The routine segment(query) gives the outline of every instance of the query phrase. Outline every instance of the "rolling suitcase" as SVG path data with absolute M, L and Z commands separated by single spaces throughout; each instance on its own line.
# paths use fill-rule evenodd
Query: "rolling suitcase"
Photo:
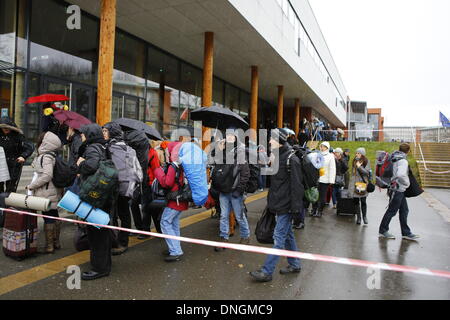
M 37 253 L 38 229 L 37 217 L 15 213 L 5 212 L 3 235 L 3 253 L 7 256 L 20 261 L 36 253 Z
M 355 215 L 356 213 L 355 205 L 354 204 L 353 199 L 349 193 L 348 190 L 342 190 L 341 192 L 341 196 L 338 200 L 337 205 L 337 215 L 348 216 Z

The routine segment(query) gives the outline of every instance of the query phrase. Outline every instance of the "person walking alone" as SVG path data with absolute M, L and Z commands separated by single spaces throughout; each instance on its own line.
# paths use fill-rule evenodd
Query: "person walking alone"
M 371 168 L 370 163 L 366 156 L 366 152 L 365 148 L 358 148 L 356 151 L 356 155 L 352 163 L 351 175 L 349 182 L 349 190 L 353 190 L 353 198 L 357 219 L 356 224 L 361 225 L 361 214 L 365 225 L 369 224 L 368 223 L 367 214 L 367 195 L 368 197 L 367 186 L 369 181 Z
M 284 249 L 292 251 L 298 251 L 296 241 L 292 227 L 292 221 L 294 216 L 300 213 L 303 208 L 303 203 L 304 189 L 302 181 L 301 163 L 299 158 L 292 152 L 292 148 L 287 142 L 287 134 L 284 129 L 276 129 L 272 131 L 272 136 L 270 143 L 272 150 L 278 150 L 272 164 L 278 163 L 278 171 L 271 178 L 272 182 L 269 190 L 267 210 L 276 215 L 276 223 L 273 236 L 274 242 L 273 249 Z M 267 282 L 272 280 L 272 275 L 279 260 L 280 256 L 268 255 L 263 267 L 259 270 L 250 272 L 250 276 L 258 282 Z M 301 261 L 297 258 L 287 258 L 288 262 L 288 266 L 279 270 L 282 275 L 300 273 L 301 269 Z
M 405 191 L 410 187 L 409 170 L 409 165 L 407 160 L 407 156 L 410 151 L 410 146 L 407 144 L 401 144 L 399 150 L 393 153 L 391 157 L 391 160 L 393 164 L 393 175 L 391 181 L 391 187 L 389 191 L 390 199 L 389 206 L 381 222 L 379 229 L 379 238 L 395 239 L 395 236 L 389 233 L 389 225 L 392 218 L 399 212 L 401 230 L 403 239 L 408 240 L 416 240 L 420 237 L 412 233 L 408 225 L 407 220 L 409 212 L 407 201 L 405 195 Z

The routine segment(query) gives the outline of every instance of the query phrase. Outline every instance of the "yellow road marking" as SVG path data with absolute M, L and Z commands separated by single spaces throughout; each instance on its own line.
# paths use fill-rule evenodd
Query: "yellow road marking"
M 67 267 L 73 265 L 80 265 L 89 262 L 90 258 L 90 251 L 84 251 L 32 268 L 0 279 L 0 296 L 33 283 L 47 278 L 67 270 Z M 185 218 L 180 221 L 180 227 L 184 228 L 191 225 L 205 220 L 211 217 L 211 209 Z M 267 197 L 267 192 L 261 192 L 261 193 L 248 197 L 245 203 L 250 203 L 261 199 Z M 129 248 L 131 247 L 149 240 L 139 240 L 135 238 L 130 238 Z M 152 229 L 152 233 L 157 230 Z

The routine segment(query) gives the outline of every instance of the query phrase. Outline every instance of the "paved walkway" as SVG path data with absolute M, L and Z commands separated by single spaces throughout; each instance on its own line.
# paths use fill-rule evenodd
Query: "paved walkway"
M 285 259 L 279 264 L 272 282 L 262 284 L 253 282 L 247 273 L 260 267 L 265 259 L 263 255 L 230 250 L 218 254 L 210 247 L 186 243 L 182 244 L 186 256 L 181 262 L 170 264 L 164 262 L 161 253 L 166 247 L 164 240 L 156 239 L 141 242 L 133 240 L 133 245 L 125 255 L 113 257 L 113 270 L 109 277 L 90 282 L 81 282 L 81 290 L 69 290 L 65 284 L 69 276 L 64 270 L 70 265 L 81 265 L 82 271 L 89 268 L 89 252 L 77 253 L 73 250 L 72 237 L 75 227 L 65 223 L 62 237 L 63 249 L 53 255 L 41 255 L 18 263 L 0 255 L 0 299 L 191 299 L 197 300 L 212 299 L 238 300 L 309 299 L 450 299 L 450 280 L 425 276 L 387 271 L 381 271 L 380 289 L 368 290 L 367 283 L 370 276 L 364 268 L 303 260 L 303 269 L 300 275 L 281 276 L 278 272 L 279 268 L 286 265 Z M 387 203 L 386 194 L 377 191 L 368 198 L 369 214 L 369 226 L 356 226 L 353 217 L 338 217 L 330 207 L 322 219 L 307 217 L 305 230 L 295 231 L 300 251 L 305 252 L 450 271 L 450 224 L 421 197 L 409 200 L 410 213 L 409 222 L 412 231 L 422 236 L 419 242 L 408 242 L 401 239 L 398 218 L 393 218 L 390 231 L 399 238 L 387 241 L 378 239 L 378 225 L 384 213 Z M 196 210 L 183 213 L 185 225 L 181 236 L 217 240 L 219 220 L 210 218 L 210 213 Z M 266 203 L 264 196 L 248 204 L 250 225 L 252 230 L 252 244 L 257 244 L 253 231 Z M 238 232 L 231 242 L 239 242 Z

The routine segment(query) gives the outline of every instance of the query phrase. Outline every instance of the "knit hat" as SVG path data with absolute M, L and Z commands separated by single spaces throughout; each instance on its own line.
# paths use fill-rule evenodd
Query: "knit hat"
M 276 128 L 278 129 L 273 129 L 271 132 L 271 136 L 274 140 L 278 140 L 280 144 L 284 145 L 285 143 L 286 145 L 289 134 L 285 129 L 281 128 Z
M 361 147 L 362 148 L 358 148 L 356 151 L 356 153 L 359 153 L 363 155 L 364 156 L 366 156 L 366 152 L 365 148 Z
M 323 142 L 323 144 L 322 142 L 320 146 L 322 146 L 322 145 L 326 147 L 327 147 L 328 150 L 330 150 L 330 146 L 329 142 Z
M 343 154 L 343 150 L 340 148 L 336 148 L 334 151 L 334 153 L 338 153 Z

